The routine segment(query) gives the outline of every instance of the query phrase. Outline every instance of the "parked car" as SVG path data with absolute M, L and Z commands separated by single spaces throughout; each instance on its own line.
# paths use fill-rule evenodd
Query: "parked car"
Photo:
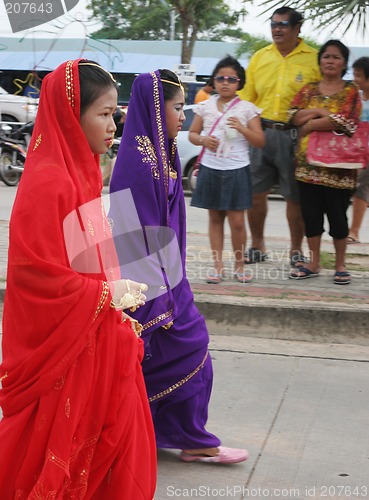
M 10 94 L 0 86 L 0 104 L 1 122 L 9 122 L 10 126 L 14 127 L 12 123 L 20 122 L 22 124 L 35 120 L 39 99 L 29 97 Z
M 181 168 L 183 180 L 183 186 L 184 190 L 192 190 L 189 180 L 192 172 L 193 167 L 202 148 L 191 143 L 188 137 L 188 131 L 192 122 L 194 114 L 193 110 L 196 105 L 192 104 L 184 106 L 184 111 L 186 118 L 182 125 L 182 130 L 178 133 L 177 140 L 178 150 L 181 164 Z

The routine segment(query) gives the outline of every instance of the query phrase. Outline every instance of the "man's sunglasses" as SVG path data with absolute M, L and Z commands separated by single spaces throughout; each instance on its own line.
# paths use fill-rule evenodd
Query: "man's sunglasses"
M 224 83 L 222 82 L 226 81 L 230 84 L 235 84 L 238 82 L 240 82 L 240 79 L 232 76 L 216 76 L 214 79 L 215 81 L 219 83 Z
M 275 21 L 271 21 L 271 28 L 274 29 L 278 27 L 284 29 L 282 28 L 287 28 L 290 24 L 291 23 L 287 20 L 282 20 L 284 21 L 278 21 L 280 22 Z

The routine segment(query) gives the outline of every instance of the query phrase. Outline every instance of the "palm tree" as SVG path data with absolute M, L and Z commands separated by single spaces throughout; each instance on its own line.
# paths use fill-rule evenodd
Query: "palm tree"
M 273 11 L 283 5 L 291 7 L 304 12 L 305 19 L 309 19 L 316 22 L 318 28 L 329 27 L 333 30 L 339 27 L 343 30 L 344 35 L 351 27 L 355 28 L 364 35 L 367 25 L 367 16 L 369 12 L 369 0 L 285 0 L 282 5 L 281 0 L 263 0 L 260 5 L 265 6 L 265 12 Z

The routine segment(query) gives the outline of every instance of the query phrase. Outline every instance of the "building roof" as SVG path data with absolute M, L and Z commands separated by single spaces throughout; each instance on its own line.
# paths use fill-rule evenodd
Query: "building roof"
M 100 40 L 89 37 L 83 38 L 60 38 L 56 37 L 44 38 L 37 38 L 31 34 L 24 37 L 0 37 L 0 70 L 51 71 L 64 61 L 83 57 L 94 60 L 113 73 L 137 74 L 163 68 L 172 69 L 181 62 L 182 41 L 112 40 Z M 220 59 L 228 54 L 235 56 L 239 43 L 196 41 L 191 62 L 195 67 L 196 75 L 209 76 Z M 369 49 L 365 47 L 351 47 L 350 63 L 362 56 L 369 56 Z M 239 58 L 239 62 L 246 68 L 248 62 L 248 58 Z M 350 68 L 345 78 L 352 78 L 352 72 Z
M 98 40 L 88 37 L 84 39 L 37 38 L 30 36 L 21 38 L 7 37 L 0 37 L 0 70 L 27 70 L 50 71 L 66 60 L 83 57 L 94 60 L 111 72 L 135 74 L 152 71 L 164 67 L 171 69 L 177 64 L 181 63 L 182 41 L 142 41 L 120 40 Z M 235 56 L 238 43 L 196 41 L 191 64 L 195 65 L 197 75 L 210 75 L 219 60 L 228 54 Z M 247 59 L 238 59 L 242 65 L 246 65 Z

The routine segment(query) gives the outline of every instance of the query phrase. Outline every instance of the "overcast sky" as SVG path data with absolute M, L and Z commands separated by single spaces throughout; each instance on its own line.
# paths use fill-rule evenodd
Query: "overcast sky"
M 76 7 L 67 14 L 52 22 L 33 29 L 34 36 L 54 36 L 58 34 L 63 37 L 84 37 L 86 33 L 89 33 L 98 29 L 96 22 L 88 21 L 89 13 L 86 8 L 87 0 L 80 0 Z M 368 46 L 368 54 L 369 52 L 369 35 L 364 38 L 353 29 L 343 37 L 342 30 L 338 29 L 333 33 L 327 29 L 319 33 L 315 27 L 307 21 L 303 24 L 302 35 L 308 36 L 319 43 L 323 43 L 330 38 L 338 38 L 344 43 L 349 46 Z M 270 29 L 268 21 L 271 14 L 261 16 L 262 9 L 260 0 L 255 0 L 253 5 L 249 4 L 247 7 L 249 14 L 243 21 L 241 25 L 246 32 L 255 35 L 263 35 L 270 38 Z M 22 36 L 27 33 L 25 31 L 12 35 L 10 24 L 5 9 L 5 1 L 0 0 L 0 36 Z M 233 8 L 237 8 L 238 0 L 228 0 Z

